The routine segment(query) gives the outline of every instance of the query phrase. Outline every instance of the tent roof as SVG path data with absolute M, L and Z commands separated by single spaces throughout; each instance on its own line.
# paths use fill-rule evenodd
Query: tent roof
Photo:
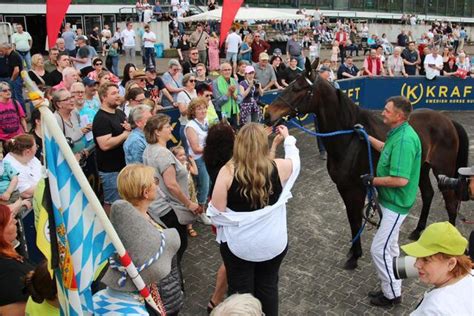
M 300 20 L 305 18 L 305 15 L 300 15 L 288 13 L 270 9 L 262 8 L 251 8 L 241 7 L 238 12 L 234 20 L 238 20 L 242 21 L 251 20 L 259 21 L 270 20 L 289 20 L 287 19 Z M 220 21 L 222 14 L 222 7 L 215 10 L 203 12 L 203 13 L 179 19 L 180 22 L 209 21 L 210 20 Z

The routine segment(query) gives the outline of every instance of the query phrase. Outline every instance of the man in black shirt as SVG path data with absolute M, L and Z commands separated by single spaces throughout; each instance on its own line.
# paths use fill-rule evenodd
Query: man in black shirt
M 145 72 L 146 78 L 146 87 L 145 94 L 146 98 L 150 98 L 154 101 L 156 105 L 160 104 L 160 96 L 163 98 L 167 98 L 173 105 L 175 102 L 173 98 L 166 88 L 161 78 L 158 76 L 154 67 L 147 67 Z
M 197 48 L 191 48 L 189 51 L 189 58 L 187 62 L 186 60 L 182 66 L 183 70 L 183 74 L 192 73 L 196 74 L 196 68 L 199 63 L 200 63 L 199 56 L 199 52 Z
M 130 124 L 126 120 L 125 113 L 118 109 L 121 103 L 121 99 L 118 87 L 112 83 L 107 83 L 100 86 L 98 93 L 101 101 L 101 107 L 94 119 L 92 129 L 96 146 L 98 171 L 102 183 L 104 194 L 104 208 L 108 214 L 110 209 L 110 205 L 119 198 L 117 187 L 117 177 L 122 168 L 126 166 L 123 145 L 131 130 Z
M 353 64 L 353 60 L 351 56 L 349 56 L 345 59 L 344 63 L 342 63 L 337 72 L 337 79 L 344 79 L 353 78 L 359 76 L 359 69 Z
M 5 68 L 0 71 L 3 74 L 0 80 L 8 82 L 11 86 L 14 99 L 18 101 L 22 106 L 24 110 L 25 108 L 24 101 L 22 92 L 22 88 L 23 82 L 21 78 L 20 73 L 23 68 L 23 62 L 21 56 L 17 52 L 13 50 L 11 44 L 5 42 L 0 44 L 0 56 L 3 56 L 5 59 L 3 64 Z
M 406 73 L 411 76 L 416 75 L 416 71 L 417 67 L 420 63 L 420 57 L 418 52 L 414 41 L 410 41 L 408 45 L 408 48 L 405 48 L 401 55 L 403 59 Z
M 64 69 L 71 66 L 70 62 L 70 58 L 67 52 L 60 52 L 57 58 L 57 62 L 56 69 L 49 73 L 45 76 L 45 81 L 47 86 L 53 87 L 60 83 L 63 79 L 62 72 Z
M 291 57 L 290 59 L 289 66 L 285 68 L 284 72 L 283 70 L 284 75 L 282 81 L 282 85 L 286 87 L 287 86 L 293 81 L 297 78 L 302 71 L 301 69 L 297 67 L 298 62 L 298 58 L 296 57 Z
M 409 39 L 409 38 L 406 34 L 405 30 L 402 30 L 400 34 L 397 37 L 397 45 L 401 47 L 406 47 L 408 43 Z

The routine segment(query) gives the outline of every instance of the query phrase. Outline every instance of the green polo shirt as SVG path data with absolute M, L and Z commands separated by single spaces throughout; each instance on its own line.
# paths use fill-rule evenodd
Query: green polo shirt
M 408 180 L 407 186 L 394 188 L 390 187 L 378 187 L 379 197 L 379 201 L 382 206 L 402 215 L 407 214 L 415 201 L 419 182 L 422 150 L 420 140 L 417 134 L 411 126 L 405 122 L 389 132 L 380 157 L 377 167 L 377 177 L 384 177 L 388 176 L 404 178 Z

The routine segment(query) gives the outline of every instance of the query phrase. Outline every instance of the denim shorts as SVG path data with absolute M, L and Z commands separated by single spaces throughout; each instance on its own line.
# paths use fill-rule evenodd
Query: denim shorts
M 120 197 L 118 193 L 117 182 L 118 172 L 100 172 L 99 170 L 99 174 L 101 182 L 103 188 L 104 198 L 104 203 L 106 204 L 110 204 L 110 205 L 117 200 L 121 198 Z
M 228 51 L 226 55 L 226 59 L 229 63 L 230 62 L 236 63 L 237 61 L 237 53 L 229 52 Z

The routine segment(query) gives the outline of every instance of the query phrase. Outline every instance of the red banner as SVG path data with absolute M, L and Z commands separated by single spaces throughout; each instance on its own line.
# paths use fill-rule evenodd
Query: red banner
M 243 3 L 243 0 L 223 0 L 222 11 L 221 23 L 220 36 L 220 47 L 224 43 L 228 33 L 233 23 L 235 17 L 239 9 Z
M 63 20 L 70 4 L 71 0 L 47 0 L 46 16 L 47 22 L 48 48 L 55 46 L 56 41 Z

